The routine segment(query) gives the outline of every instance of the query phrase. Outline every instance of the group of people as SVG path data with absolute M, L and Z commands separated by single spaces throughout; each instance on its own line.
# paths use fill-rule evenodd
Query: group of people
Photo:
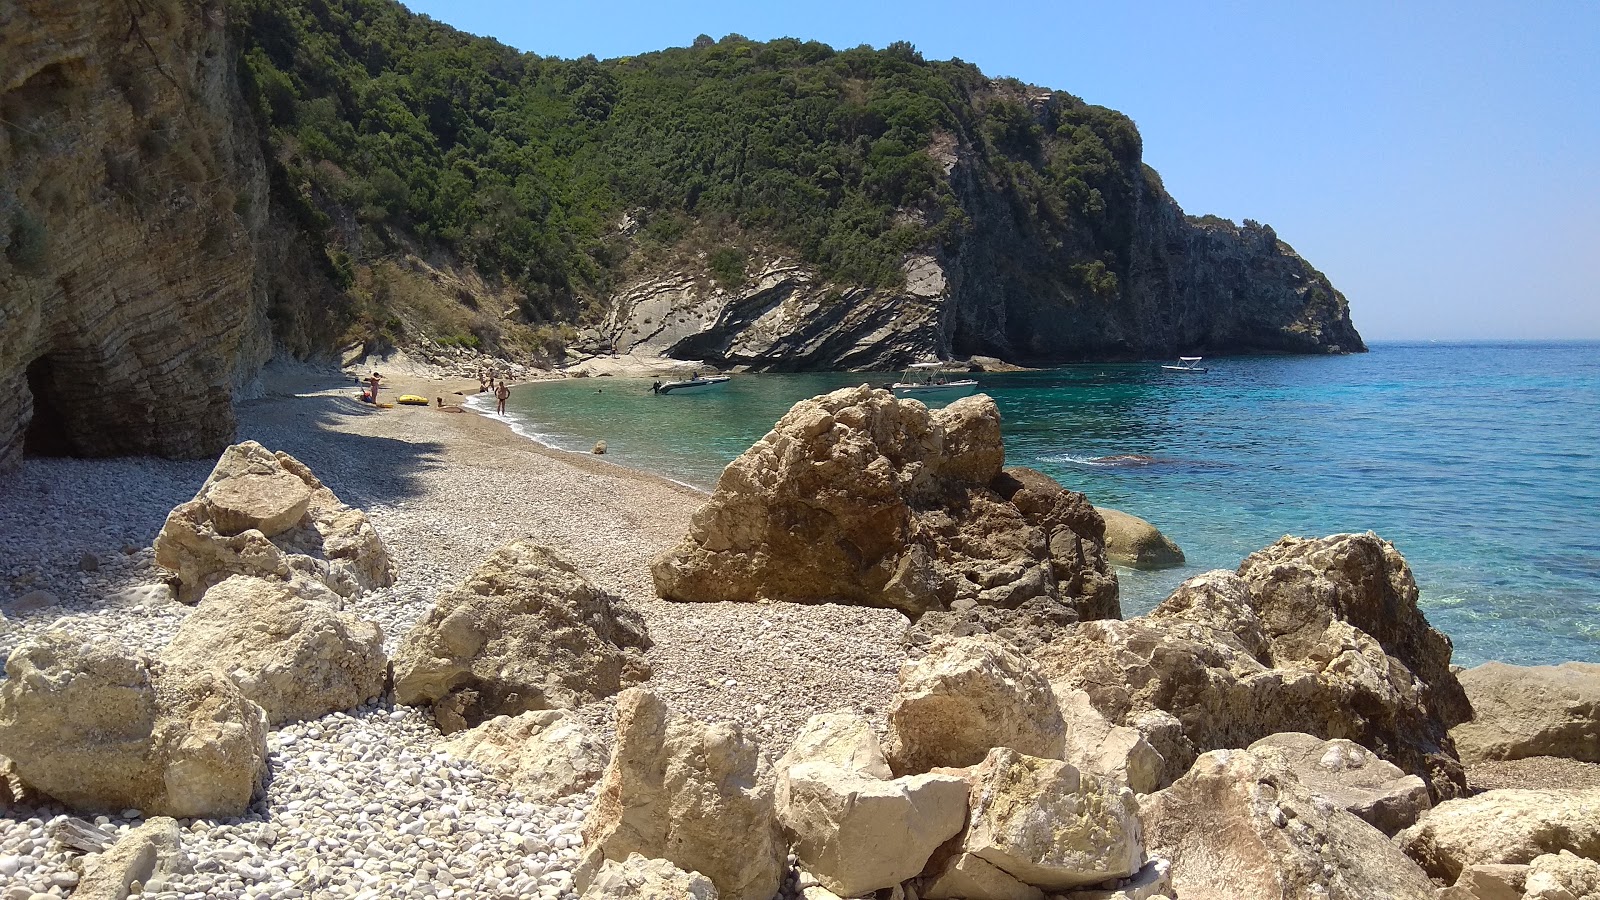
M 497 381 L 495 372 L 490 369 L 484 369 L 479 373 L 480 393 L 493 391 L 497 402 L 497 415 L 504 415 L 507 401 L 510 394 L 509 388 L 503 376 Z

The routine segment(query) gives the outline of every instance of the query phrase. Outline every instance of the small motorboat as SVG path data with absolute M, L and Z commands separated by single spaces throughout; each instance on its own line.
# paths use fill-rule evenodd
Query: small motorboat
M 964 372 L 951 364 L 943 362 L 912 363 L 902 375 L 902 380 L 889 386 L 896 397 L 922 400 L 926 402 L 945 402 L 971 395 L 977 391 L 978 383 L 975 379 L 953 377 Z
M 702 376 L 696 373 L 689 379 L 664 383 L 656 382 L 652 387 L 652 392 L 656 394 L 668 394 L 672 392 L 702 391 L 723 385 L 731 380 L 731 376 L 719 375 Z
M 1180 356 L 1178 365 L 1162 365 L 1162 370 L 1170 372 L 1200 374 L 1208 372 L 1208 368 L 1196 365 L 1201 361 L 1203 357 L 1190 357 Z

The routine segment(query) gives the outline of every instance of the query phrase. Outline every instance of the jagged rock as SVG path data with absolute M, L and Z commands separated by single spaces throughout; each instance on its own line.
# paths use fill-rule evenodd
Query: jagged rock
M 617 697 L 616 745 L 583 828 L 585 852 L 576 874 L 578 889 L 586 890 L 606 860 L 626 859 L 632 853 L 668 860 L 682 869 L 700 872 L 713 882 L 723 900 L 770 900 L 777 890 L 786 864 L 786 847 L 775 818 L 771 789 L 756 782 L 759 751 L 733 724 L 708 725 L 672 716 L 665 704 L 652 693 L 635 687 Z
M 1526 875 L 1524 900 L 1600 900 L 1600 860 L 1578 857 L 1565 849 L 1557 853 L 1540 856 L 1533 860 Z
M 993 747 L 1008 747 L 1031 756 L 1060 759 L 1064 751 L 1065 727 L 1051 687 L 1031 661 L 1012 652 L 1002 641 L 990 636 L 972 636 L 953 639 L 938 639 L 924 658 L 901 666 L 898 689 L 888 711 L 889 735 L 886 756 L 896 774 L 921 773 L 940 766 L 970 766 L 983 761 Z
M 148 814 L 187 817 L 241 815 L 266 772 L 265 716 L 260 707 L 246 699 L 226 676 L 215 670 L 180 667 L 99 643 L 85 643 L 62 631 L 51 631 L 13 651 L 6 663 L 7 680 L 0 682 L 0 741 L 23 783 L 78 810 L 141 809 Z
M 687 539 L 652 563 L 657 592 L 668 600 L 834 602 L 896 608 L 915 618 L 928 612 L 981 606 L 1014 609 L 1032 602 L 1071 620 L 1116 613 L 1116 583 L 1103 554 L 1103 525 L 1087 501 L 1037 473 L 1002 469 L 999 411 L 986 395 L 963 398 L 938 411 L 866 386 L 841 390 L 796 404 L 769 433 L 725 469 L 710 500 L 695 514 Z
M 1173 897 L 1170 874 L 1171 866 L 1167 860 L 1155 858 L 1148 861 L 1140 871 L 1112 886 L 1086 890 L 1071 891 L 1055 896 L 1051 900 L 1154 900 Z
M 1600 664 L 1569 662 L 1554 666 L 1516 666 L 1490 661 L 1457 676 L 1472 706 L 1472 719 L 1453 728 L 1450 733 L 1462 761 L 1468 765 L 1488 760 L 1506 760 L 1540 756 L 1564 757 L 1589 762 L 1600 762 Z
M 317 718 L 333 711 L 353 708 L 382 693 L 387 672 L 380 626 L 343 612 L 341 598 L 320 583 L 302 579 L 286 582 L 234 575 L 208 590 L 161 654 L 163 660 L 181 667 L 215 666 L 231 678 L 246 698 L 262 706 L 271 724 Z
M 1095 510 L 1105 523 L 1105 540 L 1107 556 L 1112 563 L 1139 569 L 1155 570 L 1182 566 L 1185 561 L 1184 553 L 1175 543 L 1147 520 L 1118 510 L 1096 506 Z
M 1159 790 L 1164 762 L 1161 756 L 1151 745 L 1140 728 L 1112 724 L 1096 709 L 1085 690 L 1064 689 L 1056 694 L 1065 728 L 1064 760 L 1085 772 L 1118 779 L 1139 795 Z
M 402 704 L 432 706 L 446 733 L 497 716 L 548 708 L 571 708 L 614 693 L 649 677 L 649 668 L 642 651 L 650 646 L 643 620 L 630 607 L 592 586 L 567 560 L 527 539 L 519 539 L 497 550 L 456 589 L 444 595 L 406 637 L 393 659 L 395 700 Z
M 1540 856 L 1568 850 L 1585 857 L 1600 857 L 1600 790 L 1579 791 L 1492 790 L 1473 797 L 1442 802 L 1423 815 L 1418 823 L 1397 834 L 1396 841 L 1433 876 L 1452 883 L 1467 866 L 1486 864 L 1525 864 Z
M 1523 890 L 1529 866 L 1525 865 L 1481 865 L 1466 867 L 1453 885 L 1439 891 L 1437 900 L 1523 900 Z
M 1059 693 L 1082 689 L 1110 723 L 1140 728 L 1164 761 L 1163 785 L 1184 772 L 1199 752 L 1243 746 L 1274 733 L 1294 730 L 1353 740 L 1427 782 L 1433 797 L 1456 796 L 1466 784 L 1446 731 L 1467 716 L 1466 700 L 1449 668 L 1450 641 L 1429 626 L 1416 607 L 1417 588 L 1404 561 L 1390 544 L 1369 533 L 1310 540 L 1287 538 L 1247 559 L 1237 575 L 1217 570 L 1188 580 L 1146 616 L 1125 621 L 1087 621 L 1033 654 Z
M 844 770 L 881 780 L 889 780 L 893 775 L 877 737 L 866 719 L 853 713 L 843 711 L 813 715 L 805 724 L 787 751 L 775 764 L 780 804 L 784 787 L 783 772 L 800 762 L 824 762 Z
M 179 600 L 193 605 L 207 589 L 234 574 L 286 580 L 298 576 L 318 580 L 345 597 L 394 583 L 394 569 L 381 539 L 362 511 L 344 505 L 308 468 L 284 452 L 273 453 L 252 440 L 228 447 L 194 499 L 172 509 L 154 544 L 156 563 L 177 573 Z
M 581 720 L 564 710 L 535 710 L 516 716 L 498 716 L 441 744 L 440 748 L 457 758 L 471 762 L 486 773 L 509 783 L 526 798 L 536 802 L 548 802 L 583 791 L 598 781 L 604 769 L 607 753 L 606 747 L 587 730 Z
M 637 853 L 630 853 L 625 861 L 606 860 L 581 896 L 581 900 L 717 900 L 718 894 L 712 882 L 698 872 L 687 872 L 662 859 L 648 859 Z
M 182 848 L 181 839 L 182 831 L 174 818 L 160 816 L 149 819 L 117 840 L 86 873 L 71 894 L 79 900 L 125 900 L 133 883 L 148 884 L 158 877 L 182 873 L 190 863 Z
M 1141 811 L 1148 851 L 1171 861 L 1172 886 L 1183 900 L 1236 900 L 1240 898 L 1270 897 L 1285 900 L 1367 900 L 1381 896 L 1393 900 L 1433 900 L 1435 889 L 1427 875 L 1374 828 L 1339 807 L 1321 799 L 1302 786 L 1280 754 L 1221 749 L 1202 755 L 1187 774 L 1164 790 L 1144 798 Z
M 1431 806 L 1426 784 L 1418 776 L 1406 774 L 1359 745 L 1344 739 L 1323 740 L 1303 733 L 1279 733 L 1252 743 L 1248 749 L 1252 751 L 1271 750 L 1282 753 L 1300 782 L 1313 793 L 1326 798 L 1391 836 L 1412 824 Z
M 1081 773 L 1065 762 L 1030 757 L 1007 748 L 995 748 L 972 772 L 968 823 L 955 849 L 934 877 L 929 896 L 959 897 L 957 890 L 996 892 L 1001 896 L 1032 896 L 965 857 L 974 857 L 1022 885 L 1053 891 L 1092 886 L 1135 874 L 1144 862 L 1137 802 L 1130 790 L 1115 781 Z
M 1044 892 L 1038 888 L 1027 884 L 975 855 L 963 851 L 959 840 L 948 844 L 931 858 L 921 883 L 920 896 L 926 900 L 1044 900 Z

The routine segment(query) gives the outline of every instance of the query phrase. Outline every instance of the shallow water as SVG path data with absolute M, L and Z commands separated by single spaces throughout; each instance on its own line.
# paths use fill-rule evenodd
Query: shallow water
M 1041 372 L 977 376 L 1002 411 L 1008 463 L 1037 467 L 1100 503 L 1154 521 L 1186 551 L 1190 566 L 1161 573 L 1119 572 L 1127 613 L 1147 611 L 1183 579 L 1206 569 L 1236 567 L 1242 557 L 1285 534 L 1318 535 L 1370 529 L 1396 543 L 1416 572 L 1428 618 L 1455 640 L 1457 661 L 1468 666 L 1491 658 L 1527 664 L 1600 657 L 1600 343 L 1568 344 L 1378 344 L 1365 356 L 1209 359 L 1207 375 L 1164 374 L 1156 364 L 1088 364 Z M 648 379 L 585 378 L 514 390 L 508 410 L 522 432 L 556 447 L 584 451 L 605 439 L 611 460 L 709 488 L 724 465 L 762 436 L 794 402 L 838 387 L 892 380 L 887 374 L 744 375 L 706 393 L 652 396 Z M 1136 464 L 1106 464 L 1101 457 L 1144 455 Z

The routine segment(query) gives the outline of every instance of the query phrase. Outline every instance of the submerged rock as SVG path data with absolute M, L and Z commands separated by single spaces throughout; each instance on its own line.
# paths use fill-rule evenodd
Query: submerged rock
M 1185 561 L 1184 554 L 1174 542 L 1148 521 L 1139 517 L 1113 509 L 1097 506 L 1095 510 L 1105 522 L 1105 540 L 1108 558 L 1113 563 L 1133 568 L 1154 570 L 1182 566 Z

